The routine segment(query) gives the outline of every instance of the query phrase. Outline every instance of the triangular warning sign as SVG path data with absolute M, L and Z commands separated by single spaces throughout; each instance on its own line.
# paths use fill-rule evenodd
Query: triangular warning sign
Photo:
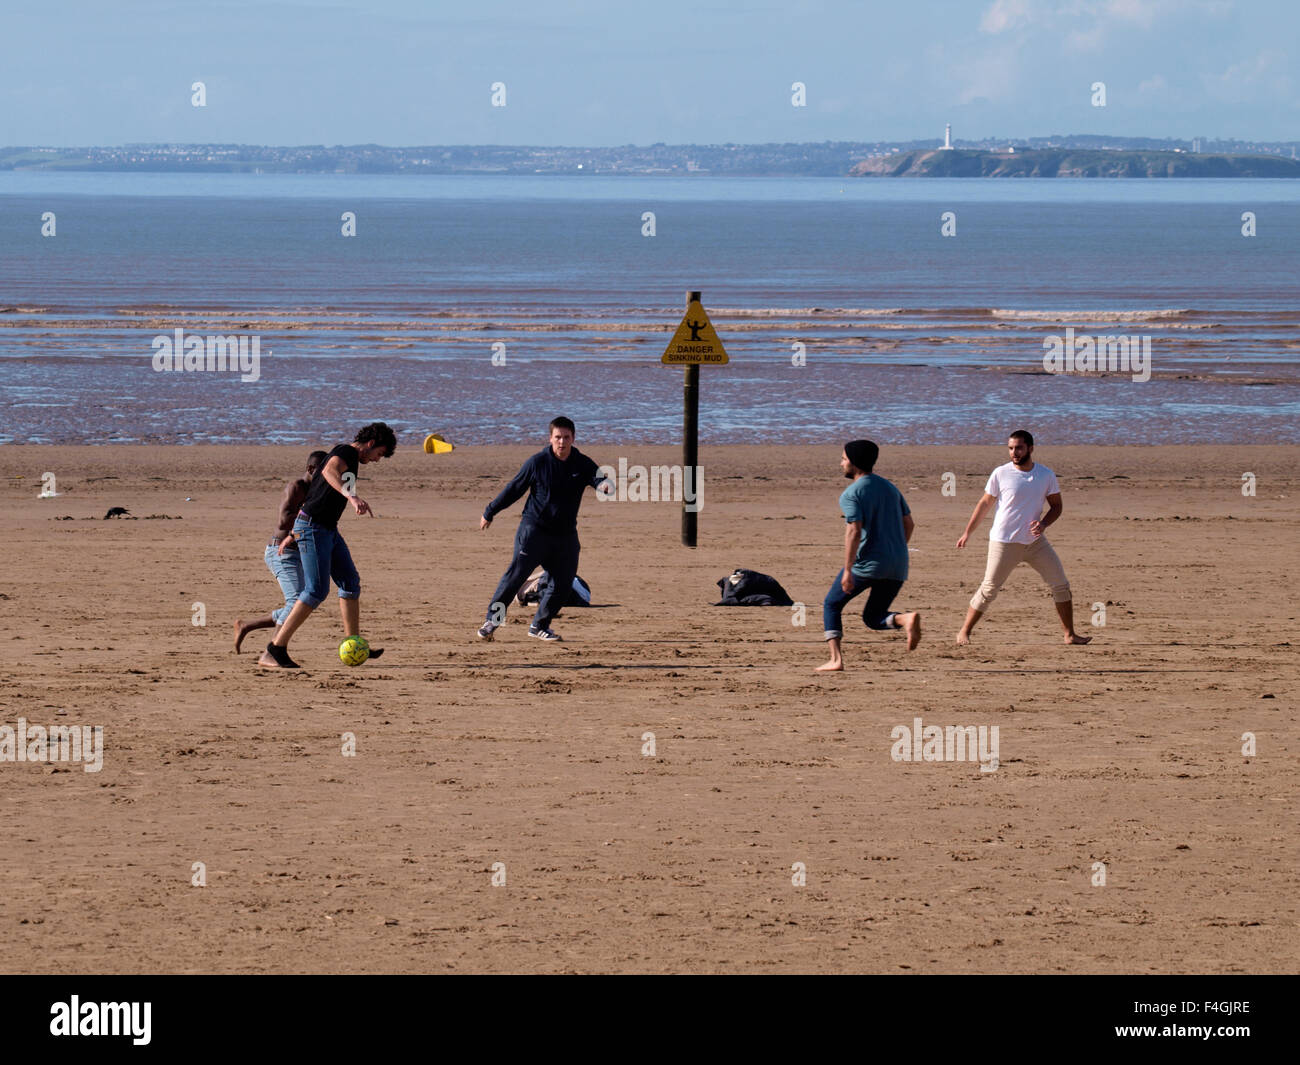
M 665 364 L 725 364 L 730 361 L 702 304 L 697 300 L 691 300 L 682 321 L 669 343 L 661 361 Z

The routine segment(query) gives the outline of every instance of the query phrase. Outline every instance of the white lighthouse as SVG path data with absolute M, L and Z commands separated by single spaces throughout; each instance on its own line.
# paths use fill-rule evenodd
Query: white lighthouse
M 953 147 L 951 143 L 951 123 L 945 125 L 945 133 L 944 142 L 942 150 L 953 150 Z

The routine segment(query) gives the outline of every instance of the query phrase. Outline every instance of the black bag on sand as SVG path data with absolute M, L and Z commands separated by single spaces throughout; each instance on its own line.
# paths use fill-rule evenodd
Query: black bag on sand
M 541 597 L 541 584 L 550 580 L 549 575 L 544 571 L 540 571 L 529 579 L 516 595 L 517 602 L 521 605 L 527 605 L 538 603 Z M 561 607 L 590 607 L 591 603 L 590 586 L 578 575 L 574 580 L 574 585 L 566 601 L 562 602 Z
M 755 571 L 737 568 L 732 575 L 717 582 L 723 597 L 715 606 L 793 606 L 793 601 L 779 582 L 774 578 Z

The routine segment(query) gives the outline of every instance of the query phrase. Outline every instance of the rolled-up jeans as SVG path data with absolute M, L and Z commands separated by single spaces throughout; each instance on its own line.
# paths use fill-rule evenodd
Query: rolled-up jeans
M 894 614 L 888 610 L 903 585 L 903 581 L 878 578 L 867 578 L 852 574 L 853 592 L 844 593 L 841 583 L 844 573 L 841 568 L 826 596 L 823 605 L 824 640 L 842 638 L 841 621 L 842 611 L 849 601 L 869 588 L 870 594 L 863 610 L 863 622 L 869 628 L 879 630 L 892 629 Z
M 284 606 L 272 611 L 271 615 L 277 626 L 283 623 L 301 593 L 303 585 L 303 574 L 298 550 L 288 548 L 283 555 L 278 553 L 278 545 L 272 544 L 266 548 L 264 558 L 267 566 L 280 585 L 285 599 Z
M 1058 603 L 1071 601 L 1071 590 L 1059 558 L 1044 535 L 1028 544 L 990 540 L 985 578 L 968 605 L 983 614 L 996 597 L 1005 581 L 1020 563 L 1028 563 L 1042 578 L 1050 588 L 1053 600 Z
M 337 587 L 339 598 L 358 598 L 361 590 L 360 580 L 345 540 L 336 528 L 328 528 L 315 524 L 300 514 L 293 527 L 293 532 L 298 543 L 303 577 L 303 588 L 297 599 L 315 609 L 328 595 L 331 578 Z

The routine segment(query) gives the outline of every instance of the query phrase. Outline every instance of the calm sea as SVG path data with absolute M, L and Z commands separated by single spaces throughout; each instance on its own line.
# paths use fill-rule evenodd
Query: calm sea
M 681 370 L 658 364 L 688 288 L 701 289 L 732 363 L 703 369 L 701 432 L 707 442 L 816 441 L 860 434 L 895 443 L 996 442 L 1014 423 L 1038 427 L 1057 443 L 1299 441 L 1300 182 L 1225 180 L 918 180 L 643 178 L 551 176 L 156 175 L 0 172 L 0 442 L 331 440 L 364 419 L 385 418 L 411 439 L 434 430 L 466 443 L 529 441 L 556 412 L 574 416 L 584 440 L 671 443 L 680 431 Z M 1044 340 L 1074 334 L 1149 337 L 1151 378 L 1044 374 Z M 257 336 L 262 355 L 256 382 L 228 373 L 156 372 L 154 337 L 185 334 Z M 356 237 L 343 237 L 344 212 L 354 213 Z M 1243 236 L 1243 212 L 1253 212 L 1256 236 Z

